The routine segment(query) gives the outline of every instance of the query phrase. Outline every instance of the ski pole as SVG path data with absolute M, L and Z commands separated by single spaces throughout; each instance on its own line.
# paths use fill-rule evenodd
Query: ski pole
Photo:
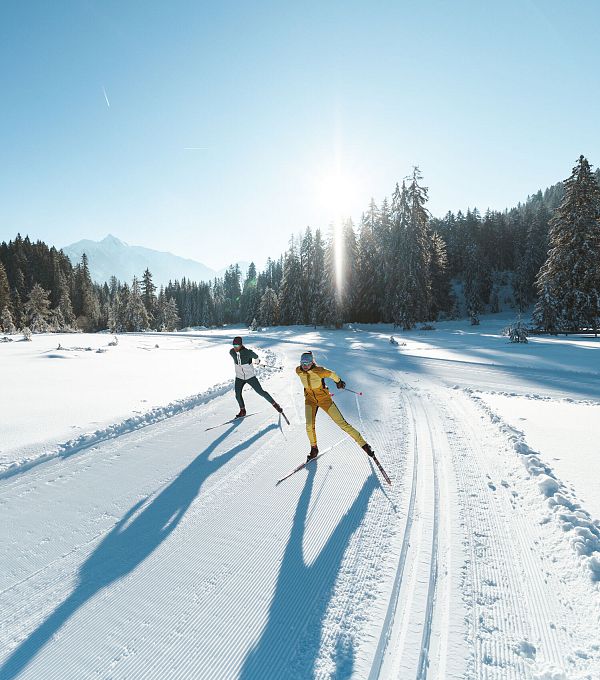
M 363 392 L 358 392 L 353 390 L 349 388 L 344 388 L 346 392 L 347 391 L 356 394 L 360 396 L 363 396 Z

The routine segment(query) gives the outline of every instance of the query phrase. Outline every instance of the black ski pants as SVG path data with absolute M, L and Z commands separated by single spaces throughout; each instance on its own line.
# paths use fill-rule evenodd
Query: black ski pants
M 274 403 L 274 400 L 270 394 L 263 389 L 257 377 L 255 376 L 247 380 L 244 380 L 236 377 L 235 382 L 235 395 L 238 403 L 241 409 L 245 409 L 245 406 L 242 394 L 243 387 L 248 383 L 255 391 L 255 392 L 272 404 Z

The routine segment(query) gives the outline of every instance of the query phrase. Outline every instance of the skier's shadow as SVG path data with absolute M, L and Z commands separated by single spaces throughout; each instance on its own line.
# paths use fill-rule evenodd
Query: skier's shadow
M 0 667 L 0 679 L 12 680 L 29 664 L 51 638 L 78 609 L 109 585 L 128 575 L 150 555 L 174 530 L 199 492 L 202 485 L 212 474 L 239 453 L 270 432 L 277 428 L 276 424 L 270 425 L 228 451 L 210 460 L 209 457 L 240 423 L 234 423 L 189 464 L 174 480 L 154 497 L 148 497 L 135 504 L 106 536 L 79 569 L 77 584 L 72 592 L 36 630 L 13 651 Z
M 321 635 L 325 616 L 348 543 L 365 516 L 371 495 L 377 487 L 375 475 L 369 475 L 358 495 L 341 519 L 312 565 L 305 564 L 303 553 L 303 538 L 307 523 L 307 517 L 317 465 L 308 467 L 308 476 L 298 503 L 271 604 L 267 623 L 260 638 L 245 659 L 238 680 L 307 680 L 316 676 L 314 667 L 321 645 Z M 354 652 L 350 639 L 341 636 L 337 641 L 334 658 L 335 670 L 331 677 L 337 680 L 346 680 L 351 677 L 354 669 Z M 319 521 L 317 516 L 311 521 Z

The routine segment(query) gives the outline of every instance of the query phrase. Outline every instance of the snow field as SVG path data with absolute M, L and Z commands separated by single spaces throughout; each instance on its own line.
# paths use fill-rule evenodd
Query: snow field
M 159 345 L 197 344 L 196 349 L 172 351 L 189 357 L 168 375 L 173 390 L 186 383 L 192 355 L 208 370 L 201 391 L 177 395 L 178 403 L 160 402 L 141 414 L 123 412 L 76 447 L 41 464 L 23 464 L 0 480 L 0 504 L 7 529 L 0 550 L 0 645 L 0 679 L 148 678 L 382 680 L 401 678 L 591 680 L 600 677 L 600 594 L 592 570 L 597 525 L 587 502 L 595 489 L 583 478 L 598 465 L 579 428 L 600 401 L 594 341 L 533 342 L 524 347 L 511 346 L 499 333 L 503 320 L 489 317 L 475 333 L 454 321 L 431 332 L 395 333 L 401 345 L 390 346 L 388 330 L 378 326 L 330 331 L 276 328 L 247 338 L 265 361 L 264 386 L 285 409 L 292 426 L 283 424 L 269 405 L 248 389 L 244 392 L 251 418 L 207 432 L 236 413 L 228 344 L 238 328 L 165 338 Z M 343 415 L 365 435 L 394 481 L 387 487 L 363 452 L 320 411 L 317 422 L 321 459 L 277 486 L 276 482 L 303 460 L 308 449 L 301 386 L 293 371 L 302 350 L 311 347 L 320 363 L 335 369 L 362 397 L 331 389 Z M 564 430 L 550 428 L 571 408 L 572 456 L 556 454 Z M 226 372 L 218 368 L 217 352 L 224 353 Z M 41 452 L 30 448 L 34 463 Z M 26 353 L 18 361 L 34 362 Z

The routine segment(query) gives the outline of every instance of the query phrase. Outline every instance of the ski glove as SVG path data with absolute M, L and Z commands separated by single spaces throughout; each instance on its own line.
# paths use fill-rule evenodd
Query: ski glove
M 346 387 L 346 383 L 342 380 L 340 378 L 339 382 L 336 383 L 337 388 L 339 389 L 343 389 Z

